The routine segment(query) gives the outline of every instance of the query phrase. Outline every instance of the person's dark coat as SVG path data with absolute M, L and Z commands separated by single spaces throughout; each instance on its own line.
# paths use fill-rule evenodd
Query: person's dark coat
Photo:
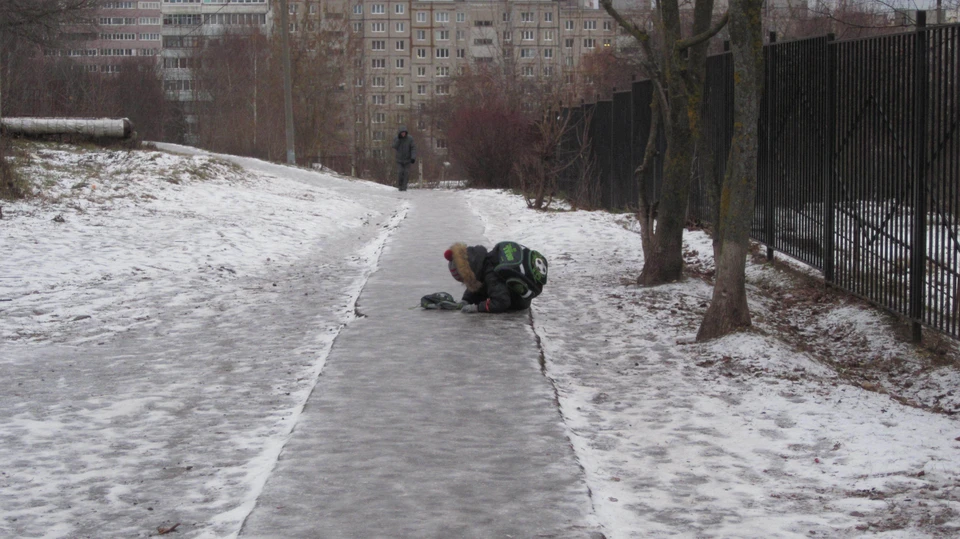
M 462 243 L 458 243 L 451 246 L 452 256 L 452 261 L 463 283 L 467 288 L 462 297 L 463 302 L 477 305 L 479 312 L 497 313 L 509 311 L 528 309 L 530 305 L 530 299 L 521 297 L 510 290 L 506 283 L 495 274 L 494 269 L 498 264 L 500 259 L 500 254 L 496 247 L 493 251 L 489 251 L 483 246 L 475 246 L 469 247 Z
M 416 158 L 416 147 L 412 136 L 410 135 L 405 126 L 401 126 L 398 130 L 397 134 L 392 144 L 392 148 L 396 151 L 396 160 L 398 164 L 404 165 L 409 164 L 414 162 Z M 406 137 L 399 137 L 402 132 L 407 132 Z

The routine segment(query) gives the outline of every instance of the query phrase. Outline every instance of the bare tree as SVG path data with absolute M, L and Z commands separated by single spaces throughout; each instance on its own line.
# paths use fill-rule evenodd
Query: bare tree
M 101 0 L 4 0 L 0 5 L 0 33 L 11 34 L 38 44 L 47 44 L 60 40 L 63 36 L 64 27 L 88 25 L 92 11 L 99 7 Z
M 679 0 L 662 0 L 657 4 L 656 21 L 660 43 L 655 47 L 652 34 L 626 18 L 613 7 L 612 0 L 599 0 L 602 7 L 641 45 L 646 71 L 651 74 L 655 88 L 652 106 L 655 118 L 660 117 L 647 142 L 644 162 L 637 171 L 639 176 L 648 168 L 658 132 L 663 129 L 667 143 L 661 199 L 657 201 L 640 200 L 638 214 L 642 231 L 641 238 L 645 257 L 643 270 L 638 280 L 640 284 L 653 285 L 679 280 L 683 270 L 682 240 L 694 161 L 694 153 L 701 131 L 701 112 L 708 41 L 721 30 L 728 20 L 726 14 L 713 24 L 714 0 L 695 0 L 689 31 L 685 31 Z
M 733 136 L 720 196 L 719 215 L 713 238 L 714 250 L 717 271 L 712 300 L 703 320 L 697 336 L 698 341 L 720 336 L 752 325 L 745 290 L 745 275 L 746 257 L 749 251 L 749 238 L 757 180 L 759 107 L 763 84 L 763 47 L 761 17 L 762 0 L 732 0 L 730 4 L 730 21 L 729 26 L 734 72 L 734 119 Z
M 62 29 L 68 25 L 78 25 L 86 22 L 90 12 L 99 5 L 99 0 L 3 0 L 0 4 L 0 73 L 4 72 L 3 58 L 4 44 L 27 40 L 37 45 L 51 43 L 62 35 Z M 14 185 L 15 171 L 4 165 L 0 170 L 0 185 L 6 193 L 6 187 Z M 3 77 L 0 77 L 0 118 L 3 110 Z M 2 141 L 0 143 L 0 161 L 4 160 Z

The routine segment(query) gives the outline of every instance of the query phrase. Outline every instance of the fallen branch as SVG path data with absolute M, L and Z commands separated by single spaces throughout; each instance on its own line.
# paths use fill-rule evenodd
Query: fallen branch
M 163 535 L 174 532 L 176 529 L 180 524 L 181 523 L 176 523 L 176 524 L 168 528 L 158 527 L 158 533 L 159 535 Z

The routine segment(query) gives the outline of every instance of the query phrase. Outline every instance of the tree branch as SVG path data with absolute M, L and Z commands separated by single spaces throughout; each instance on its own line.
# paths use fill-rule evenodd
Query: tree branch
M 623 28 L 638 41 L 648 58 L 654 58 L 653 52 L 650 45 L 650 41 L 651 37 L 649 33 L 639 27 L 633 22 L 628 20 L 613 7 L 612 0 L 599 0 L 600 5 L 605 9 L 610 16 L 616 20 L 619 25 Z
M 676 50 L 681 51 L 702 43 L 713 37 L 722 30 L 729 20 L 729 12 L 725 12 L 721 19 L 717 22 L 715 26 L 704 32 L 696 36 L 681 40 L 676 43 Z

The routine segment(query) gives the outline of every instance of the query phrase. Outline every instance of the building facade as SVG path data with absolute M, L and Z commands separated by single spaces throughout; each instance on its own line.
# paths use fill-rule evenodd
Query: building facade
M 134 0 L 118 1 L 109 0 L 102 3 L 90 28 L 67 33 L 64 48 L 45 51 L 47 56 L 64 56 L 74 58 L 89 71 L 108 74 L 119 73 L 125 63 L 134 58 L 153 58 L 159 55 L 162 46 L 161 35 L 161 1 L 138 1 Z

